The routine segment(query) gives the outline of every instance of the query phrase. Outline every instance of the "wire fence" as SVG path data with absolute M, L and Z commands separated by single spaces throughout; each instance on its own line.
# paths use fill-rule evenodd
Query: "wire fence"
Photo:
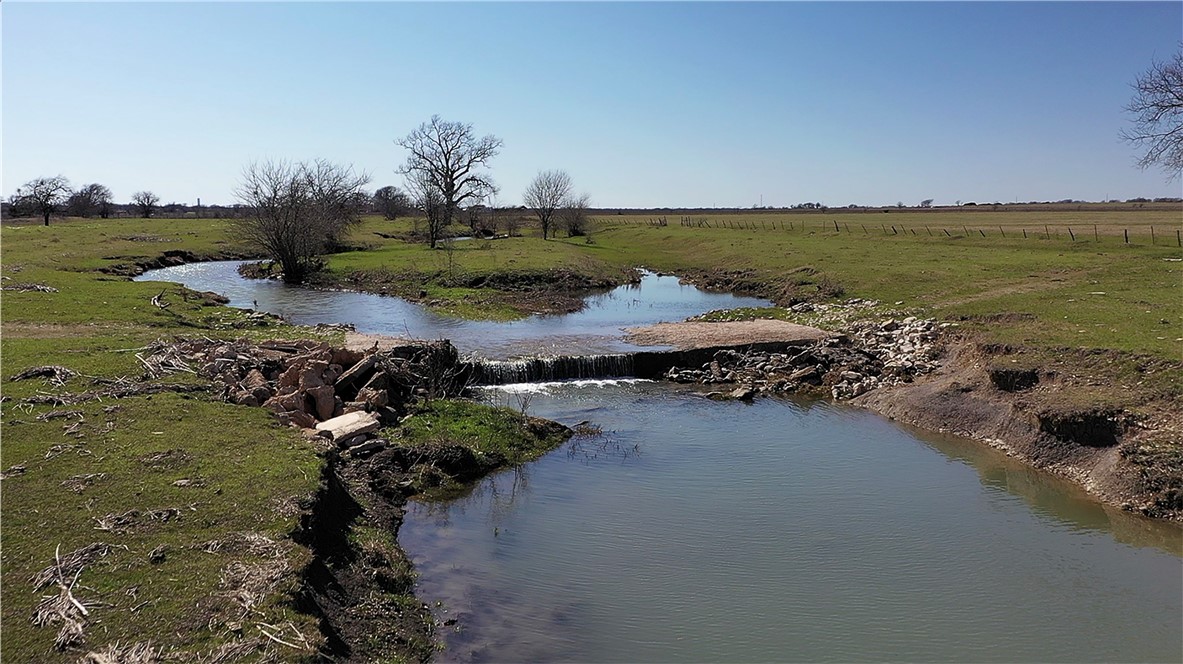
M 661 228 L 676 227 L 695 229 L 739 230 L 813 234 L 851 234 L 869 236 L 904 236 L 954 238 L 963 237 L 1041 240 L 1065 239 L 1071 242 L 1101 242 L 1102 238 L 1117 237 L 1125 244 L 1144 244 L 1183 247 L 1183 228 L 1146 225 L 1081 224 L 1077 225 L 1049 224 L 1034 224 L 1027 226 L 1013 223 L 988 227 L 979 225 L 920 224 L 852 222 L 835 218 L 823 219 L 800 218 L 795 220 L 748 218 L 742 216 L 719 218 L 683 216 L 673 220 L 665 216 L 653 217 L 602 217 L 595 219 L 602 226 L 619 225 Z

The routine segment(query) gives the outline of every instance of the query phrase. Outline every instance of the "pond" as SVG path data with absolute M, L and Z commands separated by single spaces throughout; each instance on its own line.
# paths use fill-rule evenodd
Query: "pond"
M 488 478 L 455 502 L 411 504 L 399 538 L 421 574 L 417 591 L 445 623 L 443 661 L 1142 661 L 1179 661 L 1183 654 L 1183 535 L 1178 528 L 1104 507 L 1071 484 L 1007 458 L 980 443 L 912 430 L 863 410 L 819 401 L 764 398 L 751 403 L 709 401 L 692 389 L 642 380 L 600 380 L 484 388 L 484 399 L 572 425 L 587 421 L 602 428 L 603 435 L 576 439 L 532 464 Z M 590 297 L 583 312 L 500 323 L 453 320 L 394 297 L 297 289 L 272 281 L 244 280 L 230 262 L 187 265 L 150 272 L 140 278 L 171 281 L 228 295 L 232 305 L 271 311 L 298 323 L 349 322 L 364 332 L 452 339 L 462 351 L 497 357 L 549 353 L 628 351 L 619 328 L 683 318 L 713 309 L 764 305 L 763 301 L 698 291 L 671 278 L 647 274 L 640 285 Z

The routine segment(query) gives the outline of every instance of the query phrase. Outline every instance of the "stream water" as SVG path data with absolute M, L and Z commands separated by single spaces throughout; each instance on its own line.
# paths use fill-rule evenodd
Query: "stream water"
M 709 401 L 691 389 L 646 380 L 593 380 L 484 388 L 482 398 L 572 425 L 586 420 L 602 428 L 603 435 L 575 439 L 536 462 L 484 479 L 467 496 L 447 503 L 411 503 L 399 539 L 421 573 L 417 593 L 434 605 L 446 646 L 441 661 L 1180 661 L 1183 657 L 1183 534 L 1178 528 L 1103 507 L 1073 485 L 1009 459 L 980 443 L 915 431 L 863 410 L 826 402 L 767 398 L 750 403 Z M 239 278 L 230 263 L 172 267 L 143 276 L 227 294 L 237 304 L 285 314 L 297 322 L 353 322 L 363 331 L 451 338 L 464 350 L 496 349 L 490 355 L 520 355 L 543 342 L 621 351 L 619 328 L 749 302 L 706 294 L 651 276 L 639 288 L 592 298 L 597 309 L 581 314 L 500 324 L 455 322 L 393 298 L 302 290 Z M 494 343 L 486 336 L 502 334 L 511 340 Z
M 535 316 L 512 322 L 472 321 L 445 316 L 400 298 L 347 291 L 320 291 L 291 286 L 275 280 L 244 279 L 236 271 L 242 260 L 187 264 L 148 271 L 136 280 L 179 282 L 194 290 L 215 292 L 230 298 L 230 306 L 260 310 L 281 315 L 295 324 L 352 323 L 359 332 L 430 339 L 448 338 L 461 352 L 498 360 L 519 355 L 616 353 L 637 349 L 621 340 L 621 328 L 678 320 L 719 309 L 769 306 L 768 300 L 708 292 L 680 283 L 676 277 L 645 273 L 640 284 L 624 286 L 586 298 L 584 309 L 574 314 Z

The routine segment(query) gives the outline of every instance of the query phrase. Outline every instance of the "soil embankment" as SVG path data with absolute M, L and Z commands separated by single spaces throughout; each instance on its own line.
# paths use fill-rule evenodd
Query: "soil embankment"
M 1013 357 L 1017 350 L 979 343 L 947 323 L 906 318 L 902 321 L 857 321 L 846 324 L 846 336 L 821 333 L 813 343 L 769 351 L 752 346 L 794 332 L 777 321 L 665 324 L 633 333 L 634 337 L 684 348 L 726 339 L 737 343 L 735 349 L 721 349 L 701 365 L 669 368 L 664 377 L 675 382 L 728 387 L 712 397 L 750 399 L 759 394 L 801 393 L 850 401 L 902 422 L 983 441 L 1033 466 L 1072 479 L 1103 502 L 1159 519 L 1183 520 L 1183 457 L 1179 450 L 1178 404 L 1168 396 L 1120 401 L 1101 400 L 1055 370 L 1028 366 Z M 1180 370 L 1177 366 L 1143 370 Z
M 201 338 L 154 344 L 143 363 L 159 375 L 187 369 L 210 381 L 209 390 L 227 402 L 270 409 L 279 422 L 298 430 L 316 445 L 324 459 L 319 488 L 307 505 L 293 540 L 312 551 L 296 599 L 299 610 L 316 618 L 323 638 L 320 655 L 338 661 L 427 661 L 435 651 L 434 624 L 429 608 L 414 596 L 414 571 L 396 540 L 407 500 L 418 493 L 455 491 L 495 470 L 536 457 L 563 442 L 572 432 L 556 423 L 454 399 L 464 394 L 463 365 L 449 342 L 402 342 L 367 338 L 364 349 L 335 348 L 318 341 L 227 342 Z M 480 423 L 482 428 L 454 436 L 449 427 L 460 421 Z
M 1140 451 L 1160 440 L 1179 441 L 1177 427 L 1168 415 L 1169 405 L 1155 402 L 1144 404 L 1135 412 L 1119 407 L 1072 403 L 1072 389 L 1054 379 L 1039 381 L 1040 370 L 1005 371 L 992 367 L 996 350 L 965 339 L 954 339 L 946 346 L 941 366 L 922 380 L 874 390 L 851 401 L 901 422 L 979 440 L 1033 466 L 1073 480 L 1103 502 L 1153 517 L 1177 521 L 1183 520 L 1183 485 L 1177 452 L 1148 456 Z

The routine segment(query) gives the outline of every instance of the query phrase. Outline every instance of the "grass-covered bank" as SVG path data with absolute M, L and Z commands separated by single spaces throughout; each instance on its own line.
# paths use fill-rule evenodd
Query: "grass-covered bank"
M 395 542 L 399 501 L 408 493 L 400 478 L 389 495 L 368 492 L 368 482 L 348 482 L 370 472 L 276 422 L 266 410 L 225 403 L 209 381 L 183 369 L 157 376 L 144 361 L 150 343 L 175 337 L 248 340 L 313 338 L 340 343 L 342 335 L 298 328 L 221 306 L 219 300 L 180 288 L 132 282 L 125 276 L 168 255 L 172 261 L 252 255 L 230 239 L 226 223 L 219 220 L 69 220 L 49 226 L 5 224 L 1 230 L 0 287 L 2 428 L 0 445 L 4 660 L 16 662 L 72 662 L 92 651 L 120 661 L 132 652 L 182 661 L 313 660 L 320 654 L 360 653 L 382 661 L 419 661 L 434 653 L 430 615 L 412 593 L 413 571 Z M 366 580 L 366 595 L 335 594 L 336 604 L 318 605 L 317 585 L 327 571 L 341 579 Z M 342 631 L 325 621 L 324 610 L 330 606 L 356 619 Z M 521 426 L 520 438 L 534 440 L 529 426 Z
M 184 289 L 137 283 L 101 271 L 152 260 L 173 249 L 211 257 L 244 252 L 227 239 L 222 221 L 161 222 L 98 220 L 42 227 L 4 225 L 2 232 L 2 362 L 3 424 L 0 464 L 2 479 L 3 644 L 5 661 L 76 661 L 87 651 L 122 653 L 134 647 L 191 661 L 271 655 L 289 658 L 314 653 L 322 641 L 315 620 L 292 603 L 311 553 L 290 539 L 317 488 L 322 461 L 308 441 L 277 427 L 267 412 L 223 404 L 189 373 L 153 379 L 135 356 L 147 343 L 176 334 L 306 336 L 309 332 L 254 319 Z M 67 370 L 17 381 L 14 377 L 30 368 L 47 365 Z

